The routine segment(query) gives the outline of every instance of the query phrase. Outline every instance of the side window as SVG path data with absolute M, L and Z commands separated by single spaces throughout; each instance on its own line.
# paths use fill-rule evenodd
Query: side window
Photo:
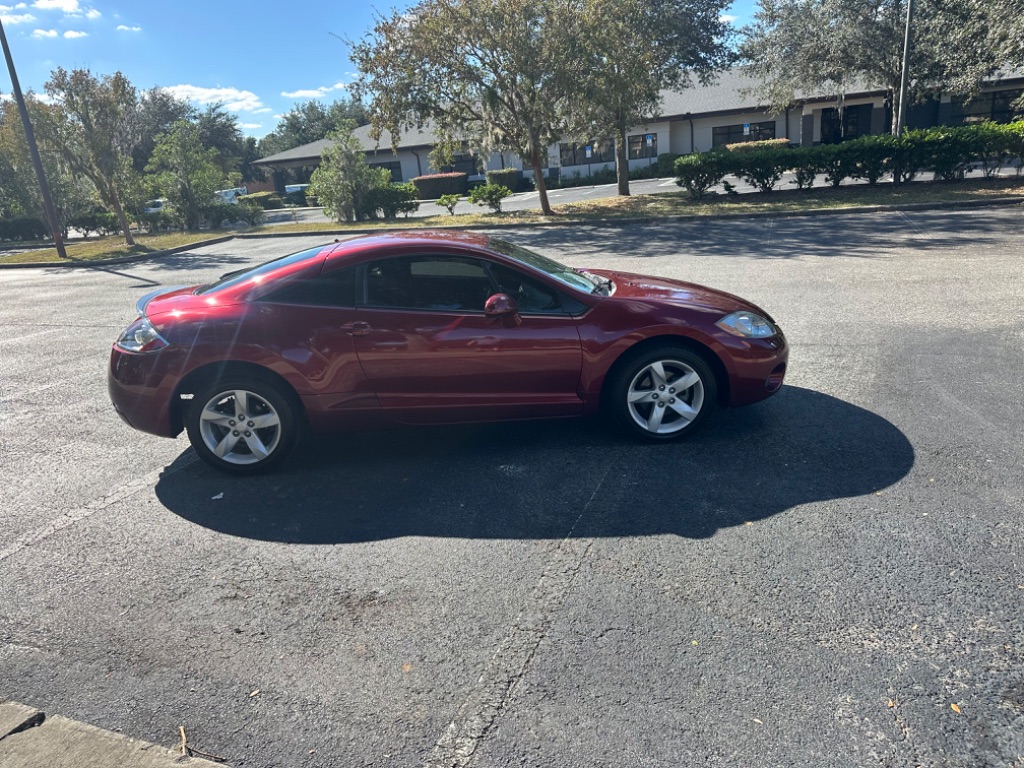
M 318 306 L 351 307 L 356 306 L 357 266 L 336 270 L 313 277 L 293 280 L 264 297 L 263 300 L 272 302 Z
M 537 313 L 544 314 L 564 313 L 560 293 L 537 280 L 514 269 L 498 264 L 491 264 L 492 273 L 497 281 L 501 292 L 510 296 L 516 300 L 520 313 L 527 314 Z
M 367 265 L 367 301 L 369 306 L 456 312 L 462 311 L 482 312 L 487 298 L 493 292 L 489 276 L 481 263 L 473 259 L 442 256 L 416 256 L 387 259 Z

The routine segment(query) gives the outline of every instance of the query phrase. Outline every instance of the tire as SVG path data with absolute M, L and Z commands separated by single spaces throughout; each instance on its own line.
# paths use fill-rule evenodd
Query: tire
M 185 417 L 185 425 L 190 442 L 200 458 L 218 470 L 234 475 L 250 475 L 267 471 L 285 459 L 295 445 L 298 435 L 298 408 L 294 397 L 269 381 L 252 379 L 226 379 L 207 386 L 195 394 Z M 245 416 L 239 424 L 239 415 Z M 239 409 L 239 400 L 244 401 Z
M 717 407 L 717 385 L 713 372 L 703 358 L 688 349 L 672 345 L 664 345 L 639 352 L 615 370 L 609 379 L 606 404 L 614 421 L 629 434 L 648 441 L 661 442 L 682 438 L 698 430 Z

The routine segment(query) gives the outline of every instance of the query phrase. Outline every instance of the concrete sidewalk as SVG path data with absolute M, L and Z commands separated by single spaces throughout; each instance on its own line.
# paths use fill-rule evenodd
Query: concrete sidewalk
M 175 766 L 187 766 L 191 768 L 213 768 L 224 764 L 175 753 L 157 745 L 142 741 L 59 716 L 49 716 L 34 708 L 11 702 L 0 702 L 0 765 L 4 768 L 171 768 Z

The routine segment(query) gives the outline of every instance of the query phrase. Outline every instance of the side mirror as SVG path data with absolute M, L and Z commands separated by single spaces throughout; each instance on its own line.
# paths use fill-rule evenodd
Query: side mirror
M 489 297 L 485 303 L 484 311 L 486 316 L 491 318 L 508 317 L 515 317 L 518 313 L 518 306 L 516 300 L 504 293 L 499 293 Z

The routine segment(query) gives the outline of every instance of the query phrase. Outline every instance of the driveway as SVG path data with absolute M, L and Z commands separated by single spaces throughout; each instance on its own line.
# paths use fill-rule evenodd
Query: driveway
M 324 238 L 235 241 L 128 266 L 0 272 L 4 322 L 0 327 L 0 467 L 4 480 L 0 550 L 0 695 L 172 747 L 183 725 L 194 748 L 224 756 L 232 766 L 645 766 L 1017 766 L 1024 752 L 1024 547 L 1020 533 L 1024 494 L 1024 363 L 1019 308 L 1024 302 L 1024 210 L 897 213 L 505 231 L 502 235 L 573 264 L 687 278 L 748 297 L 777 317 L 793 345 L 789 379 L 776 398 L 720 415 L 707 432 L 676 445 L 643 445 L 621 438 L 595 420 L 354 434 L 311 442 L 279 473 L 254 479 L 228 478 L 198 463 L 184 439 L 166 440 L 135 433 L 118 421 L 107 400 L 104 375 L 109 343 L 132 318 L 135 298 L 160 286 L 205 282 L 231 269 L 310 246 Z

